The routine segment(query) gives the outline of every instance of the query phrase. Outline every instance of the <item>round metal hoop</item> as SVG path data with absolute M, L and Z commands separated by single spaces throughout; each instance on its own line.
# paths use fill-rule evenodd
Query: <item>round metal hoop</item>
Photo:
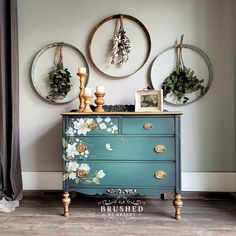
M 48 102 L 52 104 L 63 104 L 68 103 L 72 101 L 78 97 L 79 96 L 72 97 L 69 101 L 61 102 L 56 102 L 58 101 L 53 102 L 46 98 L 40 90 L 37 85 L 35 78 L 35 69 L 37 62 L 42 55 L 44 53 L 48 50 L 54 47 L 60 46 L 62 45 L 66 47 L 72 48 L 74 50 L 79 54 L 83 61 L 88 71 L 87 72 L 88 75 L 86 79 L 86 84 L 88 83 L 89 75 L 89 69 L 88 64 L 85 57 L 79 49 L 72 45 L 67 43 L 61 42 L 57 42 L 48 45 L 40 50 L 36 55 L 32 63 L 31 68 L 31 77 L 33 85 L 37 93 L 44 99 Z
M 124 78 L 130 76 L 134 74 L 142 68 L 147 61 L 149 57 L 151 50 L 151 38 L 148 31 L 142 22 L 140 21 L 136 18 L 132 16 L 123 14 L 116 14 L 108 17 L 104 19 L 96 25 L 92 31 L 91 31 L 88 42 L 88 50 L 90 59 L 95 68 L 105 75 L 110 77 L 117 78 Z M 144 60 L 140 67 L 128 74 L 120 76 L 117 76 L 106 73 L 99 68 L 94 61 L 93 58 L 91 50 L 91 46 L 92 44 L 93 38 L 98 28 L 108 21 L 119 18 L 122 15 L 123 17 L 133 21 L 139 25 L 141 27 L 145 34 L 148 42 L 148 48 L 145 59 Z
M 190 104 L 197 101 L 198 100 L 204 96 L 208 91 L 209 90 L 213 80 L 213 67 L 211 62 L 207 54 L 199 48 L 192 45 L 186 44 L 182 44 L 182 47 L 194 51 L 200 55 L 202 57 L 206 64 L 208 68 L 208 82 L 206 86 L 205 93 L 202 95 L 191 101 L 186 103 L 187 104 L 180 104 L 172 103 L 168 101 L 164 101 L 168 103 L 177 106 L 181 106 Z M 165 53 L 166 51 L 174 49 L 176 50 L 178 46 L 179 45 L 174 45 L 165 49 L 158 54 L 154 59 L 151 66 L 151 72 L 152 72 L 154 65 L 155 61 L 157 60 L 159 56 Z M 152 87 L 154 87 L 153 84 L 153 78 L 151 78 Z

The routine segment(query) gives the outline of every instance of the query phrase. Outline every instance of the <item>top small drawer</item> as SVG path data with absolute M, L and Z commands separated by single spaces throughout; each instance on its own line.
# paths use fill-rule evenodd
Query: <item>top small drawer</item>
M 63 122 L 65 123 L 64 128 L 64 133 L 68 136 L 81 136 L 100 135 L 114 135 L 119 134 L 119 121 L 118 117 L 100 116 L 68 116 L 66 120 Z
M 175 132 L 175 127 L 174 118 L 172 117 L 149 117 L 145 116 L 147 117 L 126 117 L 122 119 L 122 134 L 143 134 L 147 135 L 162 134 L 174 134 Z

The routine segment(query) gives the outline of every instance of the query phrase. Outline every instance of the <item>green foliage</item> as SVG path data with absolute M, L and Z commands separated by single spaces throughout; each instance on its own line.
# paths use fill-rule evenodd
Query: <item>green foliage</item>
M 47 97 L 47 99 L 52 100 L 50 101 L 55 101 L 59 99 L 65 98 L 69 91 L 70 91 L 71 87 L 72 86 L 70 82 L 71 74 L 66 67 L 66 69 L 63 68 L 62 63 L 58 63 L 56 66 L 55 65 L 50 73 L 49 71 L 49 83 L 50 91 Z
M 67 173 L 63 174 L 62 179 L 64 181 L 69 177 L 70 173 L 69 172 L 65 172 Z
M 164 99 L 169 93 L 173 93 L 176 96 L 178 101 L 183 102 L 183 104 L 187 103 L 189 99 L 185 94 L 189 94 L 193 92 L 200 91 L 202 96 L 205 92 L 205 88 L 202 84 L 204 81 L 204 79 L 200 80 L 194 75 L 194 71 L 189 68 L 184 67 L 180 68 L 176 68 L 164 81 L 162 85 Z
M 67 140 L 64 138 L 62 138 L 62 144 L 64 148 L 66 148 L 68 144 Z
M 96 184 L 100 184 L 100 182 L 98 178 L 96 177 L 95 177 L 91 180 Z

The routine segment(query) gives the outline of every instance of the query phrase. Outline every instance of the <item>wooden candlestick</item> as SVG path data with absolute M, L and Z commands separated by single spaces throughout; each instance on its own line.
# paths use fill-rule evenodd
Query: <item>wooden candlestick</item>
M 97 92 L 95 93 L 94 93 L 97 98 L 95 99 L 95 103 L 97 106 L 95 110 L 95 112 L 105 112 L 105 111 L 102 107 L 102 106 L 105 102 L 106 101 L 102 98 L 105 96 L 105 93 Z
M 85 106 L 83 112 L 93 112 L 90 107 L 91 101 L 92 96 L 90 95 L 86 95 L 86 94 L 83 96 L 85 101 Z
M 79 97 L 80 103 L 79 110 L 78 108 L 77 112 L 83 112 L 85 107 L 84 95 L 85 81 L 87 74 L 88 73 L 82 73 L 78 72 L 77 75 L 79 76 L 80 80 L 80 92 Z

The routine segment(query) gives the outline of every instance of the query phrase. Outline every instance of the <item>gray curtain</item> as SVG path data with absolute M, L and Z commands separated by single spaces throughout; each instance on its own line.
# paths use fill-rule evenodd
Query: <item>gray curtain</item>
M 20 200 L 22 197 L 22 180 L 19 146 L 19 83 L 18 60 L 18 48 L 17 25 L 17 0 L 0 0 L 0 200 L 4 196 L 16 200 L 14 199 Z

